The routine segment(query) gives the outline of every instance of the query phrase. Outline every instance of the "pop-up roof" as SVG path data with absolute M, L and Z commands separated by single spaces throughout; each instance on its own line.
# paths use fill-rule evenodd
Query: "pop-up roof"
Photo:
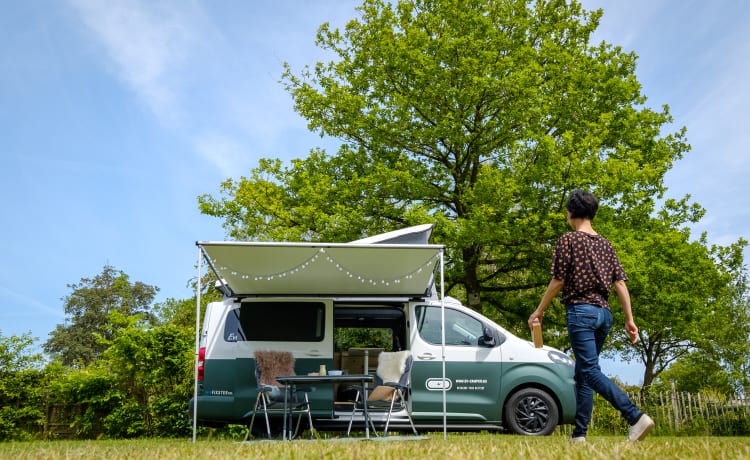
M 415 244 L 391 244 L 390 241 L 426 241 L 432 228 L 431 224 L 397 231 L 349 243 L 229 242 L 197 242 L 213 271 L 231 290 L 234 295 L 259 295 L 364 296 L 415 297 L 428 296 L 431 291 L 442 245 Z

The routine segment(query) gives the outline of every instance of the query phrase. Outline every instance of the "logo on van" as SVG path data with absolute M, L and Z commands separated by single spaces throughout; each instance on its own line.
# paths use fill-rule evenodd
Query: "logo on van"
M 224 390 L 208 390 L 205 392 L 209 395 L 220 396 L 233 396 L 233 392 L 232 391 Z
M 443 379 L 441 378 L 428 378 L 425 383 L 426 389 L 430 391 L 441 391 L 444 389 L 449 391 L 452 387 L 452 381 L 448 378 Z

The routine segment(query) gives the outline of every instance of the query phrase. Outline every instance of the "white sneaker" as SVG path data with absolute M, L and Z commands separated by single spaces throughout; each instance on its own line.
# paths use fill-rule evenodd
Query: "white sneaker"
M 585 443 L 586 441 L 586 437 L 584 436 L 580 436 L 578 437 L 571 437 L 569 440 L 570 443 L 576 443 L 574 444 L 581 443 Z
M 655 424 L 651 417 L 646 414 L 642 414 L 642 415 L 637 422 L 629 427 L 629 431 L 628 440 L 632 442 L 640 441 L 646 437 L 652 430 L 654 428 Z

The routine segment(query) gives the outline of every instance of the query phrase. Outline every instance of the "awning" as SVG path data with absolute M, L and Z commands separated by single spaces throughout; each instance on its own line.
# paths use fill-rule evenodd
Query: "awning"
M 429 296 L 434 283 L 434 274 L 439 264 L 439 255 L 443 245 L 412 244 L 309 243 L 271 242 L 226 242 L 198 241 L 198 245 L 216 276 L 230 288 L 233 295 L 251 295 L 274 296 L 293 295 L 338 296 Z

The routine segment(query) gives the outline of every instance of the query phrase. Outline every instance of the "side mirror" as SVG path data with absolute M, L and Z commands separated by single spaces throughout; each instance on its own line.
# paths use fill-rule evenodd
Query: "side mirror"
M 495 346 L 495 338 L 493 334 L 491 329 L 485 326 L 483 329 L 483 333 L 482 337 L 480 337 L 479 341 L 479 345 L 486 346 L 490 347 Z

